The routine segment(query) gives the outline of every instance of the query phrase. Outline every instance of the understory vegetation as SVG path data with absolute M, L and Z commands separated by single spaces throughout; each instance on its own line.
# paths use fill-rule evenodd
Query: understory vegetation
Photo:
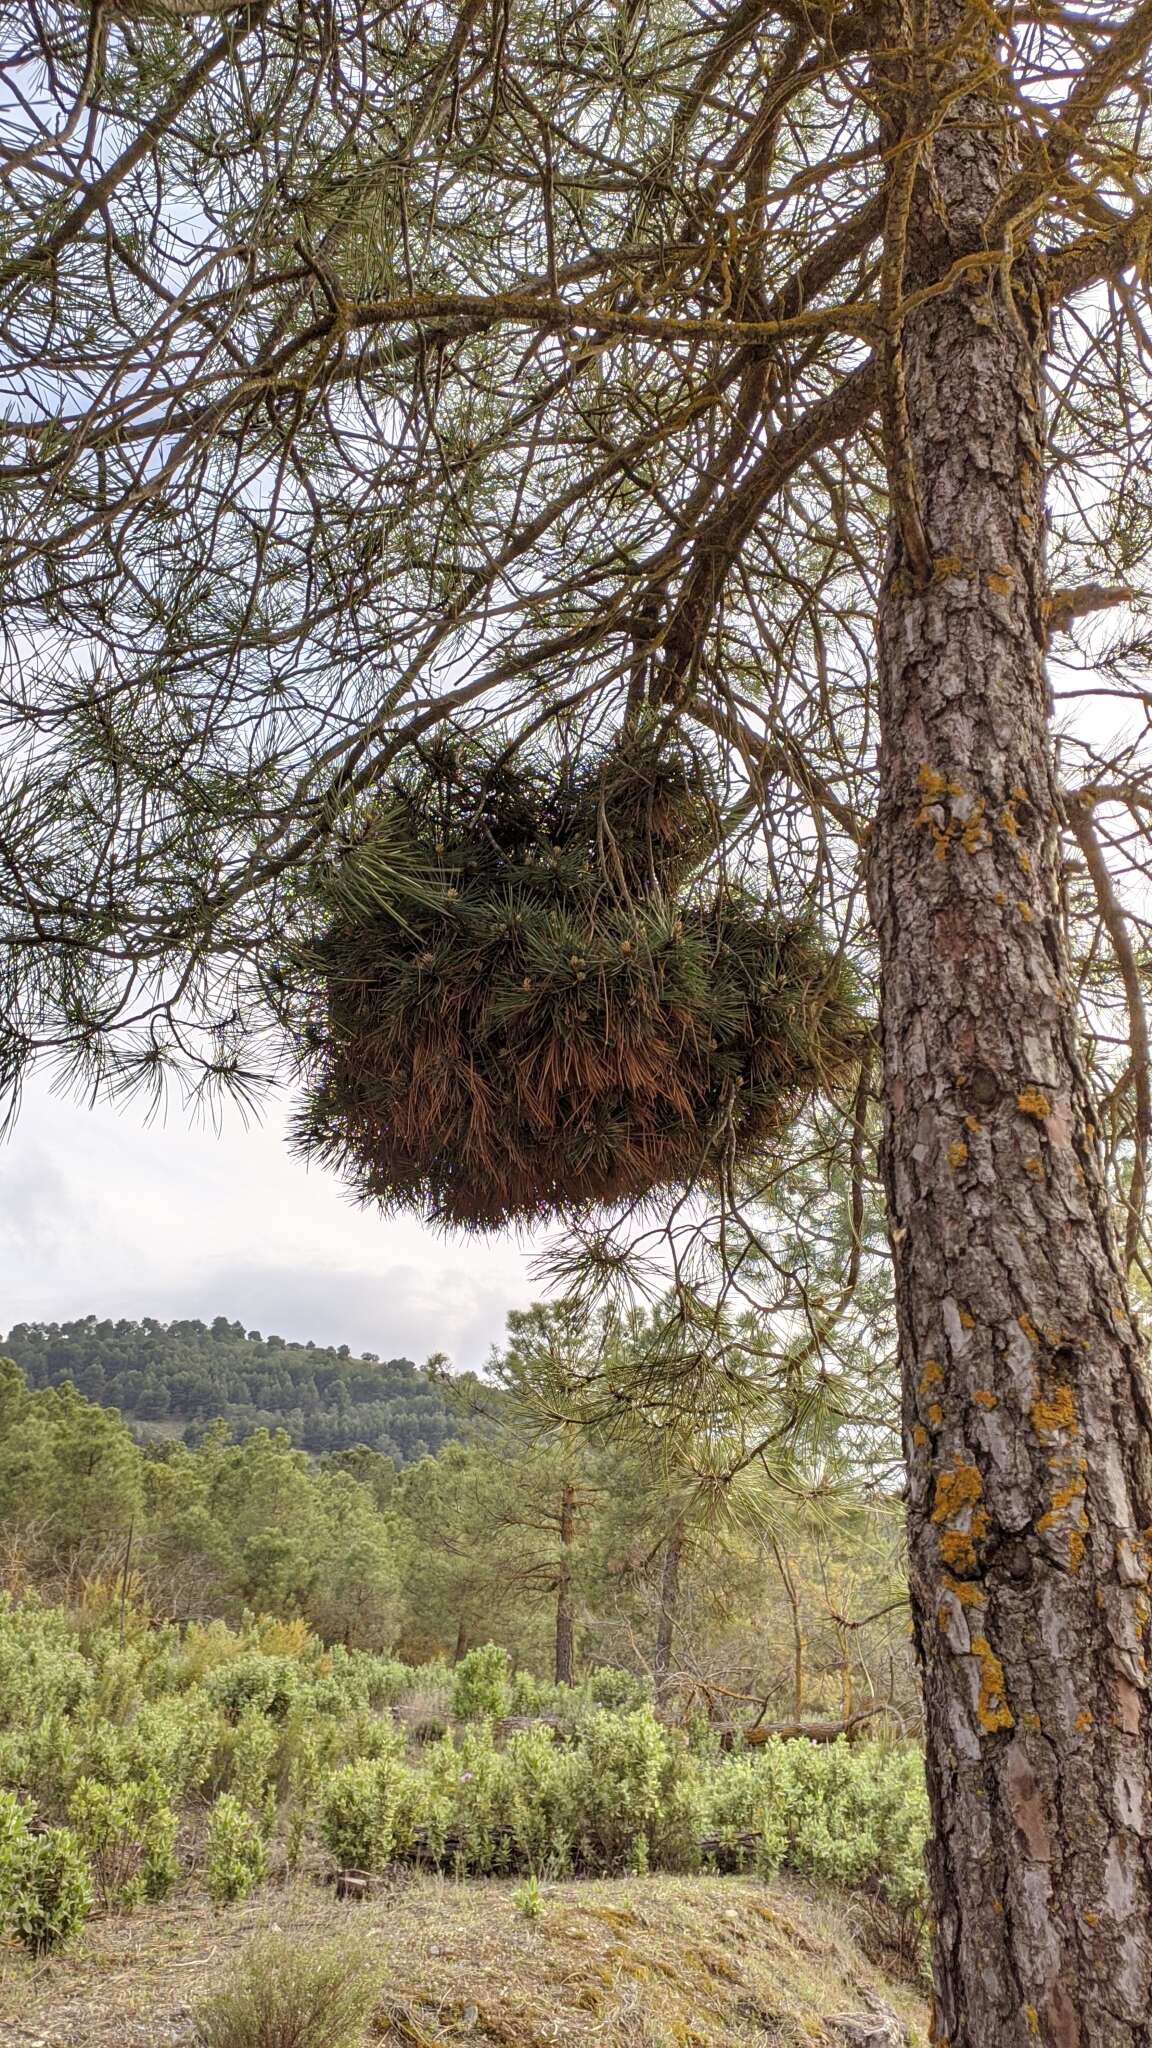
M 868 1892 L 891 1916 L 892 1934 L 915 1950 L 923 1914 L 922 1846 L 927 1813 L 919 1752 L 900 1742 L 771 1741 L 756 1750 L 725 1754 L 704 1721 L 673 1729 L 657 1718 L 644 1680 L 604 1669 L 562 1689 L 515 1671 L 499 1646 L 479 1646 L 456 1666 L 411 1667 L 388 1656 L 324 1645 L 299 1622 L 156 1626 L 134 1612 L 78 1615 L 29 1597 L 0 1606 L 0 1914 L 5 1928 L 36 1953 L 66 1944 L 93 1909 L 121 1914 L 190 1886 L 220 1906 L 246 1899 L 265 1879 L 305 1871 L 367 1879 L 401 1863 L 464 1877 L 521 1874 L 538 1879 L 734 1870 L 770 1876 L 782 1869 Z

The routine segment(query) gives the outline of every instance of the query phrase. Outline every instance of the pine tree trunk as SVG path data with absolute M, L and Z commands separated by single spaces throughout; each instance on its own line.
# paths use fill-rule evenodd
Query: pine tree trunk
M 893 1240 L 902 1361 L 911 1593 L 926 1712 L 936 1943 L 937 2039 L 953 2048 L 1147 2048 L 1152 2041 L 1152 1777 L 1147 1665 L 1152 1484 L 1148 1400 L 1098 1164 L 1062 938 L 1058 874 L 1060 819 L 1045 676 L 1042 366 L 1046 323 L 1040 271 L 1022 256 L 1012 283 L 988 268 L 916 310 L 904 331 L 905 418 L 889 403 L 889 469 L 898 470 L 904 431 L 930 565 L 916 572 L 916 518 L 894 490 L 893 533 L 877 627 L 882 777 L 869 883 L 881 957 L 885 1110 L 884 1167 Z M 954 101 L 914 197 L 905 282 L 915 287 L 982 242 L 980 225 L 1011 167 L 998 112 L 973 92 Z M 910 117 L 896 10 L 890 8 L 874 64 L 891 138 Z M 959 0 L 932 7 L 934 42 L 979 18 Z
M 572 1549 L 575 1533 L 575 1489 L 571 1482 L 566 1482 L 562 1491 L 560 1513 L 560 1555 L 557 1573 L 555 1639 L 555 1683 L 571 1687 L 574 1677 L 574 1622 L 572 1564 Z
M 665 1547 L 661 1575 L 660 1606 L 654 1656 L 654 1682 L 657 1702 L 662 1701 L 666 1695 L 672 1659 L 672 1651 L 678 1614 L 680 1574 L 684 1538 L 682 1525 L 677 1524 L 671 1533 Z

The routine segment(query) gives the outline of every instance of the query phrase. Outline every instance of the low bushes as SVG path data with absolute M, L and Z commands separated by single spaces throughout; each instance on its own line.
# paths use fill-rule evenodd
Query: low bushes
M 64 1828 L 51 1828 L 34 1834 L 29 1828 L 27 1815 L 12 1793 L 0 1791 L 0 1935 L 11 1932 L 35 1955 L 64 1946 L 80 1928 L 93 1902 L 87 1858 L 72 1832 Z
M 587 1718 L 575 1745 L 562 1745 L 547 1725 L 516 1732 L 499 1747 L 489 1727 L 470 1727 L 426 1749 L 414 1765 L 397 1756 L 349 1765 L 329 1778 L 320 1800 L 320 1835 L 336 1866 L 377 1872 L 396 1860 L 418 1859 L 467 1877 L 520 1873 L 612 1875 L 656 1869 L 687 1874 L 710 1862 L 772 1874 L 784 1867 L 826 1882 L 869 1889 L 903 1912 L 923 1897 L 921 1861 L 928 1816 L 920 1759 L 914 1751 L 877 1744 L 814 1746 L 801 1740 L 771 1743 L 745 1756 L 701 1759 L 643 1708 L 621 1715 L 598 1710 Z
M 60 1611 L 0 1600 L 0 1929 L 41 1950 L 69 1939 L 93 1901 L 104 1911 L 127 1912 L 193 1873 L 218 1905 L 246 1898 L 270 1870 L 299 1869 L 319 1846 L 335 1868 L 377 1871 L 396 1861 L 418 1861 L 460 1876 L 612 1875 L 701 1869 L 792 1870 L 822 1882 L 865 1889 L 901 1917 L 923 1911 L 921 1852 L 928 1821 L 921 1762 L 914 1750 L 871 1742 L 817 1747 L 795 1740 L 725 1757 L 656 1721 L 641 1681 L 613 1671 L 592 1673 L 576 1688 L 559 1688 L 510 1670 L 505 1652 L 490 1644 L 471 1651 L 450 1675 L 442 1664 L 415 1670 L 363 1653 L 325 1652 L 306 1631 L 254 1622 L 242 1630 L 134 1631 L 122 1647 L 114 1629 L 71 1629 Z M 459 1722 L 451 1729 L 424 1706 L 450 1702 Z M 508 1712 L 528 1725 L 500 1728 Z
M 270 1936 L 250 1945 L 226 1982 L 203 2002 L 192 2020 L 195 2048 L 349 2048 L 360 2039 L 377 2003 L 379 1974 L 367 1956 L 343 1943 L 308 1949 L 282 1936 Z

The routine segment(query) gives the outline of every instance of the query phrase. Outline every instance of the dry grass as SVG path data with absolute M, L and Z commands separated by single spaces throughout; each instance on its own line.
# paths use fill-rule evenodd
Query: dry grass
M 827 1901 L 781 1883 L 770 1890 L 753 1880 L 651 1878 L 542 1886 L 543 1913 L 532 1922 L 516 1910 L 512 1884 L 417 1879 L 389 1898 L 342 1906 L 316 1886 L 301 1882 L 222 1913 L 192 1902 L 93 1924 L 71 1955 L 39 1964 L 0 1950 L 0 2045 L 11 2048 L 181 2048 L 191 2042 L 191 2009 L 225 1976 L 248 1940 L 275 1927 L 299 1943 L 353 1935 L 377 1952 L 385 1983 L 373 2039 L 392 2048 L 439 2048 L 466 2043 L 472 2048 L 802 2048 L 830 2040 L 825 2019 L 864 2008 L 868 1994 L 878 1994 L 909 2025 L 913 2042 L 927 2039 L 926 2011 L 916 1994 L 885 1979 L 850 1937 L 844 1900 Z

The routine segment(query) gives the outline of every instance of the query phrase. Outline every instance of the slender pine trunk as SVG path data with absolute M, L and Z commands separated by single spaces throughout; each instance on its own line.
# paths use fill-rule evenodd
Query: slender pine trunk
M 556 1585 L 555 1656 L 555 1683 L 571 1687 L 574 1677 L 574 1622 L 572 1549 L 575 1537 L 576 1503 L 575 1486 L 567 1481 L 562 1490 L 559 1521 L 560 1547 Z
M 661 1572 L 660 1605 L 653 1664 L 655 1692 L 658 1704 L 666 1697 L 672 1661 L 672 1652 L 679 1611 L 680 1575 L 684 1541 L 683 1525 L 678 1522 L 670 1534 L 665 1547 Z
M 1148 1398 L 1100 1173 L 1062 937 L 1058 873 L 1060 822 L 1045 667 L 1043 363 L 1046 329 L 1042 268 L 1023 253 L 1008 276 L 986 265 L 908 319 L 886 420 L 895 512 L 877 631 L 882 778 L 869 884 L 881 957 L 885 1120 L 883 1158 L 894 1250 L 902 1363 L 911 1597 L 924 1692 L 934 1837 L 929 1863 L 936 1918 L 936 2039 L 950 2048 L 1148 2048 L 1152 2041 L 1152 1787 L 1148 1671 L 1152 1477 Z M 1012 168 L 1003 112 L 977 88 L 955 99 L 916 176 L 904 286 L 927 282 L 981 242 L 983 222 Z M 890 144 L 917 125 L 907 27 L 895 6 L 887 7 L 873 66 Z M 939 48 L 985 18 L 959 0 L 934 0 L 929 41 Z M 977 39 L 948 57 L 953 79 L 981 58 Z M 928 557 L 918 565 L 917 515 Z

